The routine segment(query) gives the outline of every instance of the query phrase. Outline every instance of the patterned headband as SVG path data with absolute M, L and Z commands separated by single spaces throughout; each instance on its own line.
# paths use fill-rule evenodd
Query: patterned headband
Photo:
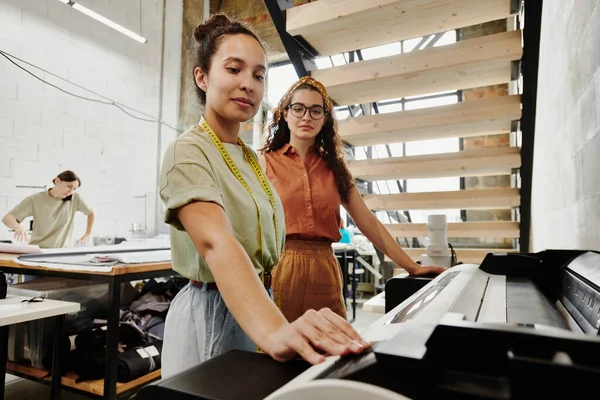
M 274 121 L 276 124 L 280 121 L 285 106 L 290 100 L 294 92 L 302 85 L 307 84 L 315 88 L 322 96 L 324 100 L 325 104 L 325 111 L 330 113 L 332 109 L 332 103 L 323 84 L 316 80 L 310 76 L 306 76 L 299 79 L 295 84 L 290 87 L 286 93 L 282 98 L 279 103 L 278 107 L 274 113 Z

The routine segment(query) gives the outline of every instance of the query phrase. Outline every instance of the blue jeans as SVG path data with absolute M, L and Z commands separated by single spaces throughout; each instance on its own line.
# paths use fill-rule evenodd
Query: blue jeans
M 213 357 L 234 349 L 250 351 L 256 351 L 256 346 L 241 328 L 227 308 L 218 290 L 208 290 L 206 284 L 200 288 L 187 284 L 176 296 L 170 305 L 165 324 L 164 337 L 161 359 L 162 377 L 169 377 L 184 371 Z

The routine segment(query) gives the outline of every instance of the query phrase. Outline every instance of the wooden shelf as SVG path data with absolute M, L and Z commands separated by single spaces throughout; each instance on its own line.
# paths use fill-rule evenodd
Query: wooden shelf
M 488 253 L 498 252 L 496 253 L 518 252 L 514 249 L 477 249 L 459 248 L 455 250 L 457 257 L 458 262 L 461 262 L 467 264 L 480 264 Z M 404 248 L 403 250 L 415 261 L 420 261 L 422 257 L 422 254 L 426 254 L 426 249 L 422 248 Z M 387 261 L 391 261 L 386 255 L 385 260 Z
M 519 223 L 510 221 L 478 221 L 474 222 L 468 222 L 448 223 L 448 227 L 447 236 L 453 238 L 480 238 L 487 237 L 510 238 L 518 238 L 520 234 L 519 229 Z M 394 224 L 384 224 L 393 236 L 398 238 L 413 237 L 425 237 L 428 235 L 427 224 L 423 223 L 398 223 Z
M 312 71 L 312 76 L 327 87 L 329 96 L 339 105 L 361 104 L 396 98 L 506 83 L 511 82 L 511 62 L 521 58 L 523 51 L 520 30 L 516 30 L 462 41 L 450 45 L 428 48 L 418 51 L 370 60 L 350 63 L 346 65 Z
M 362 195 L 369 209 L 376 211 L 397 210 L 427 210 L 462 209 L 466 210 L 481 209 L 507 209 L 518 207 L 520 203 L 519 189 L 515 188 L 495 188 L 493 189 L 472 189 L 453 191 L 435 192 L 405 193 L 380 195 L 370 194 Z
M 80 383 L 76 383 L 77 375 L 71 372 L 62 377 L 62 386 L 70 388 L 100 396 L 104 395 L 104 380 L 86 381 Z M 22 377 L 37 380 L 51 381 L 51 377 L 45 377 L 49 374 L 47 370 L 35 368 L 30 366 L 25 366 L 9 362 L 7 364 L 7 372 L 15 374 Z M 160 378 L 161 374 L 161 370 L 159 369 L 135 380 L 124 383 L 117 383 L 117 395 L 141 386 Z
M 286 30 L 293 36 L 300 35 L 322 55 L 330 55 L 365 48 L 468 26 L 510 17 L 510 0 L 357 0 L 320 0 L 303 5 L 294 7 L 287 10 Z
M 510 133 L 512 121 L 521 119 L 521 100 L 519 95 L 501 96 L 479 100 L 460 102 L 456 104 L 382 114 L 366 115 L 337 121 L 339 133 L 343 140 L 355 146 L 372 146 L 376 145 L 446 138 L 461 138 L 481 135 Z
M 520 148 L 516 147 L 494 147 L 492 148 L 481 148 L 450 153 L 415 156 L 396 157 L 350 161 L 348 165 L 354 177 L 366 181 L 401 179 L 412 179 L 450 177 L 484 176 L 497 175 L 509 175 L 513 169 L 521 166 Z

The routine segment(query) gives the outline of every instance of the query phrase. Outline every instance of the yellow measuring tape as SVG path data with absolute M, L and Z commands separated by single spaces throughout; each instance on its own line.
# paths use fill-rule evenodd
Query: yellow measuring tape
M 262 233 L 262 221 L 260 207 L 251 189 L 241 174 L 235 163 L 224 146 L 222 142 L 203 117 L 200 122 L 201 127 L 207 132 L 213 143 L 217 148 L 231 171 L 237 179 L 251 196 L 257 208 L 259 225 L 259 232 L 261 247 L 261 254 L 263 249 L 262 242 L 263 238 Z M 277 249 L 279 249 L 278 222 L 275 198 L 267 179 L 262 170 L 255 159 L 251 149 L 238 137 L 236 142 L 242 147 L 245 157 L 250 163 L 254 173 L 268 197 L 273 210 L 273 220 L 275 231 L 276 243 Z M 264 265 L 261 265 L 262 269 L 262 280 L 264 284 Z
M 217 148 L 230 170 L 250 195 L 256 206 L 258 215 L 259 227 L 258 233 L 260 238 L 260 247 L 261 255 L 264 254 L 263 249 L 262 222 L 262 218 L 259 204 L 254 195 L 251 189 L 241 174 L 235 163 L 224 146 L 222 142 L 203 117 L 200 122 L 200 125 L 205 132 L 207 132 L 213 143 Z M 279 250 L 279 242 L 277 212 L 275 198 L 266 177 L 257 162 L 249 147 L 238 137 L 237 142 L 242 148 L 246 159 L 249 161 L 255 174 L 268 197 L 273 210 L 273 223 L 274 223 L 277 251 Z M 265 271 L 263 258 L 261 265 L 261 282 L 264 284 Z M 264 351 L 257 346 L 257 352 L 264 353 Z

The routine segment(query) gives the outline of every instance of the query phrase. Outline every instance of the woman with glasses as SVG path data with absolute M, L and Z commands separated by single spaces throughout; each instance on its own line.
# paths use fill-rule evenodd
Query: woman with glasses
M 275 300 L 288 321 L 294 321 L 309 309 L 327 307 L 346 318 L 346 312 L 342 294 L 342 274 L 332 249 L 332 243 L 340 241 L 340 205 L 344 206 L 362 233 L 395 262 L 414 275 L 439 274 L 444 268 L 419 266 L 402 249 L 383 225 L 367 207 L 357 189 L 343 157 L 341 140 L 338 134 L 331 101 L 323 85 L 311 77 L 303 77 L 289 88 L 274 112 L 274 118 L 269 127 L 269 136 L 261 151 L 260 160 L 263 168 L 276 189 L 283 203 L 286 223 L 286 238 L 285 247 L 279 262 L 273 273 L 273 287 Z

